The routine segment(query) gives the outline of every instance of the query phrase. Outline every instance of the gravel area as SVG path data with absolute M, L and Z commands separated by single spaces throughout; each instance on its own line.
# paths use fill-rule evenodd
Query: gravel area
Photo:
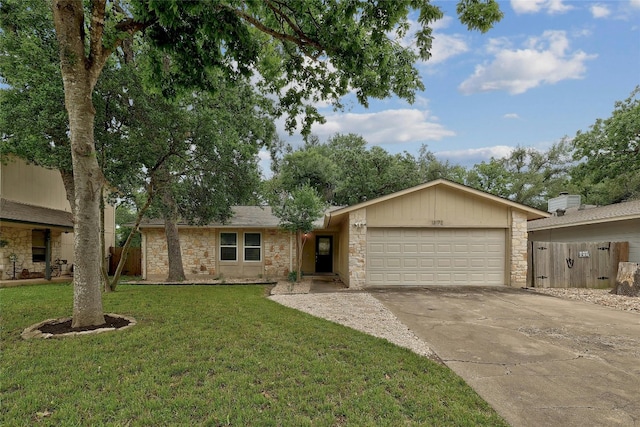
M 419 355 L 435 359 L 435 354 L 426 343 L 418 338 L 381 303 L 368 293 L 336 292 L 334 293 L 300 294 L 290 295 L 271 295 L 271 299 L 283 305 L 300 310 L 315 316 L 329 320 L 386 340 L 399 346 L 407 348 Z
M 620 310 L 640 313 L 640 297 L 631 297 L 620 295 L 611 294 L 609 289 L 564 288 L 529 288 L 537 292 L 562 298 L 576 300 L 593 303 Z

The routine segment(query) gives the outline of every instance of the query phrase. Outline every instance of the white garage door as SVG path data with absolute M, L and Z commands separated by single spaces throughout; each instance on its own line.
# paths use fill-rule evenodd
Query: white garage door
M 391 228 L 370 228 L 367 232 L 367 285 L 372 286 L 417 285 L 503 285 L 505 281 L 505 229 L 439 229 L 419 228 L 415 229 Z

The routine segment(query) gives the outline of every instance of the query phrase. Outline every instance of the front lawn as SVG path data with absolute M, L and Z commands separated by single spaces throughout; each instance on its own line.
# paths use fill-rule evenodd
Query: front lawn
M 110 425 L 149 426 L 172 425 L 246 426 L 423 425 L 507 425 L 482 399 L 449 369 L 387 342 L 279 305 L 265 298 L 265 288 L 261 286 L 143 286 L 121 285 L 116 293 L 104 295 L 105 311 L 134 316 L 139 324 L 128 330 L 72 338 L 24 341 L 20 337 L 23 328 L 43 320 L 71 315 L 72 285 L 47 285 L 0 289 L 0 309 L 1 319 L 0 426 L 42 425 Z

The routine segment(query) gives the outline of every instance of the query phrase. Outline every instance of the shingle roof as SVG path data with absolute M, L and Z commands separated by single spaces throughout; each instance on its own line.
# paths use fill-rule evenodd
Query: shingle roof
M 209 223 L 207 227 L 251 228 L 275 228 L 279 226 L 279 219 L 273 215 L 271 207 L 267 206 L 232 206 L 233 215 L 226 223 L 216 222 Z M 155 219 L 146 220 L 141 224 L 141 228 L 151 228 L 164 227 L 164 220 L 159 218 Z M 187 222 L 179 222 L 178 226 L 187 226 Z
M 4 199 L 0 199 L 0 220 L 4 221 L 45 226 L 60 227 L 66 229 L 73 229 L 73 217 L 71 213 L 66 211 L 31 205 Z
M 532 231 L 556 228 L 570 227 L 579 225 L 600 223 L 640 218 L 640 199 L 634 201 L 624 202 L 600 207 L 583 209 L 573 209 L 569 210 L 562 216 L 554 216 L 528 222 L 528 230 Z
M 222 227 L 231 228 L 279 228 L 280 220 L 274 215 L 270 206 L 232 206 L 233 215 L 226 223 L 214 222 L 207 224 L 206 227 L 214 227 L 218 228 Z M 142 229 L 164 227 L 164 220 L 159 218 L 144 220 L 140 227 Z M 324 224 L 324 215 L 314 222 L 315 229 L 322 229 Z M 329 207 L 327 212 L 342 208 L 340 207 Z M 185 222 L 179 222 L 178 226 L 190 226 Z

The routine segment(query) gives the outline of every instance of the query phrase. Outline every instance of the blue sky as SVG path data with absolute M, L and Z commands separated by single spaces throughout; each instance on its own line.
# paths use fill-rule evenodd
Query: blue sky
M 335 113 L 330 107 L 323 110 L 327 124 L 314 126 L 313 131 L 323 141 L 338 132 L 361 134 L 371 145 L 379 145 L 391 153 L 406 151 L 415 155 L 423 143 L 441 159 L 468 166 L 490 158 L 508 155 L 512 147 L 521 146 L 545 149 L 565 136 L 574 136 L 578 130 L 587 130 L 596 119 L 610 117 L 615 101 L 626 99 L 636 85 L 640 84 L 640 0 L 571 1 L 567 0 L 505 0 L 499 2 L 505 18 L 487 33 L 470 32 L 457 21 L 455 11 L 456 1 L 434 1 L 445 13 L 445 17 L 434 25 L 433 57 L 429 61 L 418 64 L 426 89 L 418 94 L 413 106 L 399 99 L 373 100 L 367 110 L 347 97 L 348 110 Z M 281 138 L 295 146 L 302 141 L 299 135 L 289 136 L 279 124 Z

